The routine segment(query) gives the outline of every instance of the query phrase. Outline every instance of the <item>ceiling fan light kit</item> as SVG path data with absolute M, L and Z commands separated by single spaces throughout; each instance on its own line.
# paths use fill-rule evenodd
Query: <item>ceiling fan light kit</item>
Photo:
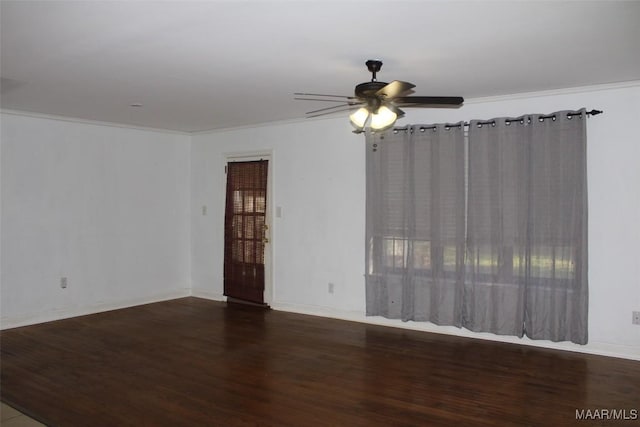
M 363 106 L 350 116 L 350 121 L 357 134 L 363 132 L 368 123 L 373 131 L 382 131 L 387 129 L 394 125 L 398 117 L 396 113 L 386 106 L 380 106 L 377 111 L 372 112 Z
M 395 80 L 390 83 L 377 81 L 377 74 L 383 65 L 381 60 L 369 60 L 365 63 L 372 76 L 371 81 L 358 84 L 355 88 L 354 96 L 348 96 L 302 93 L 295 93 L 297 100 L 319 101 L 339 103 L 340 104 L 307 112 L 307 117 L 317 117 L 338 112 L 356 110 L 349 116 L 351 124 L 355 128 L 354 133 L 363 133 L 367 126 L 374 132 L 379 132 L 391 128 L 399 117 L 404 116 L 404 112 L 398 107 L 459 108 L 465 100 L 461 97 L 444 97 L 406 96 L 412 93 L 415 86 L 411 83 Z

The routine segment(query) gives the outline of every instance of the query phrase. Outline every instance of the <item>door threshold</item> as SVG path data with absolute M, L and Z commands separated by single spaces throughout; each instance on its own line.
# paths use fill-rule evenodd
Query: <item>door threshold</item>
M 270 306 L 266 303 L 259 303 L 245 300 L 232 297 L 227 297 L 227 303 L 242 304 L 246 305 L 251 306 L 266 308 L 270 309 Z

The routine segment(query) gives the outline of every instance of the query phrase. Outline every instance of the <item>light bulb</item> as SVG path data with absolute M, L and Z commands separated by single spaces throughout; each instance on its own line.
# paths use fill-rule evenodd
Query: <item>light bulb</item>
M 353 126 L 358 130 L 362 130 L 366 123 L 369 116 L 369 112 L 366 108 L 362 107 L 352 114 L 350 116 L 350 121 Z
M 386 106 L 381 106 L 378 110 L 378 112 L 372 115 L 371 120 L 371 125 L 372 129 L 377 131 L 384 130 L 392 126 L 395 122 L 397 118 L 397 114 Z

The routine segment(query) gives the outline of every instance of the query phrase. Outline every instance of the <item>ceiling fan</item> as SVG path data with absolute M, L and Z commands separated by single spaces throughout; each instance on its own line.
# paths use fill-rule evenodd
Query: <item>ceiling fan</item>
M 333 113 L 357 109 L 350 117 L 351 124 L 355 127 L 354 133 L 362 133 L 368 124 L 374 131 L 382 131 L 392 127 L 396 120 L 405 114 L 400 107 L 455 108 L 460 107 L 465 100 L 461 97 L 423 96 L 406 96 L 413 93 L 414 84 L 402 81 L 395 80 L 390 83 L 376 81 L 376 77 L 383 64 L 381 60 L 367 60 L 365 64 L 372 75 L 371 81 L 358 84 L 355 88 L 354 96 L 331 95 L 308 93 L 295 93 L 295 100 L 319 101 L 340 103 L 336 105 L 307 112 L 307 117 L 316 117 Z

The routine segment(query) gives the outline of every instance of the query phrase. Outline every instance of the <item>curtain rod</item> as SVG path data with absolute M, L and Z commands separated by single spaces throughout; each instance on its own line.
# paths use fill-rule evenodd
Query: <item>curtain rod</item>
M 467 127 L 471 126 L 469 122 L 462 122 L 464 123 L 450 124 L 445 124 L 445 129 L 460 127 L 462 126 Z M 506 118 L 505 122 L 508 126 L 511 122 L 517 122 L 524 123 L 524 117 L 529 115 L 524 115 L 519 117 L 507 119 Z M 496 124 L 495 120 L 490 120 L 486 121 L 480 121 L 475 124 L 480 126 L 485 125 L 495 125 Z M 593 109 L 590 111 L 586 111 L 586 115 L 590 115 L 595 116 L 604 112 L 600 110 Z M 545 115 L 539 116 L 539 120 L 550 119 L 555 119 L 556 115 L 554 114 Z M 419 130 L 422 131 L 430 129 L 436 129 L 437 125 L 431 126 L 423 126 L 419 127 Z M 394 133 L 397 133 L 399 131 L 406 131 L 410 129 L 407 126 L 402 128 L 393 128 Z M 578 112 L 573 113 L 567 113 L 567 117 L 579 116 L 583 113 Z

